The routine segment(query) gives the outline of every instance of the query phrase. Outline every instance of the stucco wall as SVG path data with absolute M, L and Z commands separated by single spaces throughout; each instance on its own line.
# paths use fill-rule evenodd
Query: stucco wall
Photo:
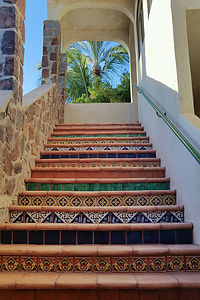
M 134 114 L 134 104 L 130 103 L 120 104 L 122 103 L 110 103 L 92 104 L 65 104 L 64 122 L 67 123 L 132 123 L 136 121 Z
M 200 4 L 198 0 L 167 0 L 163 1 L 157 0 L 153 1 L 149 19 L 147 11 L 147 1 L 144 0 L 144 13 L 145 39 L 142 52 L 140 59 L 137 63 L 138 77 L 138 83 L 149 96 L 196 148 L 200 153 L 200 119 L 194 115 L 192 88 L 187 40 L 186 15 L 186 9 L 197 8 Z M 200 243 L 200 227 L 199 223 L 200 207 L 199 197 L 200 195 L 200 166 L 176 137 L 158 116 L 141 94 L 138 101 L 139 120 L 145 128 L 150 137 L 158 156 L 161 157 L 162 165 L 166 167 L 166 175 L 171 177 L 171 188 L 176 188 L 178 204 L 183 204 L 185 207 L 185 220 L 194 223 L 195 229 L 194 234 L 195 242 Z

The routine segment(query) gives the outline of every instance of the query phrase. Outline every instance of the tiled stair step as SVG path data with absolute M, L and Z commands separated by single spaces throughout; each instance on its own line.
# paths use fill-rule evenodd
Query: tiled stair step
M 133 224 L 62 224 L 50 223 L 52 224 L 44 223 L 11 223 L 9 224 L 0 224 L 1 244 L 30 244 L 51 245 L 96 244 L 147 244 L 151 243 L 162 244 L 193 244 L 193 224 L 189 223 L 181 223 Z
M 149 143 L 149 137 L 120 137 L 103 137 L 105 138 L 100 137 L 76 138 L 62 138 L 56 137 L 58 138 L 48 138 L 48 144 L 62 144 L 69 145 L 73 144 L 77 145 L 86 144 L 109 144 L 109 145 L 114 143 L 117 144 L 123 144 L 142 143 Z
M 198 300 L 200 295 L 200 274 L 197 272 L 169 272 L 145 274 L 138 273 L 132 274 L 121 274 L 115 273 L 104 274 L 96 272 L 90 272 L 85 274 L 77 272 L 64 273 L 62 274 L 55 272 L 43 272 L 39 273 L 20 271 L 8 273 L 4 272 L 0 273 L 0 284 L 1 294 L 4 300 L 24 299 L 29 300 L 52 299 L 56 299 L 60 300 L 65 299 L 69 300 L 82 299 L 103 300 L 107 299 L 114 300 L 124 300 L 133 299 L 142 300 L 146 299 L 157 300 L 193 300 Z
M 35 163 L 36 167 L 58 167 L 79 168 L 83 168 L 88 167 L 86 168 L 101 167 L 113 167 L 111 168 L 118 167 L 128 168 L 131 167 L 158 167 L 162 164 L 161 163 L 160 159 L 154 158 L 132 159 L 128 158 L 130 159 L 119 159 L 115 160 L 107 159 L 83 159 L 79 160 L 75 159 L 41 159 L 35 160 Z
M 13 205 L 9 207 L 10 217 L 10 222 L 13 223 L 75 223 L 109 224 L 118 223 L 124 224 L 135 223 L 152 223 L 175 222 L 179 223 L 184 221 L 184 206 L 162 206 L 152 207 L 154 206 L 138 207 L 92 207 L 88 208 L 84 207 L 47 207 L 43 206 L 41 207 L 29 206 L 25 207 Z
M 161 178 L 165 176 L 165 168 L 161 167 L 132 168 L 125 169 L 121 168 L 105 168 L 101 167 L 89 168 L 73 168 L 73 170 L 70 168 L 61 168 L 63 167 L 58 168 L 54 167 L 55 168 L 51 168 L 45 167 L 47 168 L 35 168 L 31 169 L 31 177 L 34 178 Z
M 142 124 L 138 122 L 136 123 L 61 123 L 55 124 L 55 128 L 56 127 L 62 126 L 60 127 L 67 126 L 73 126 L 80 127 L 85 126 L 89 127 L 94 126 L 100 127 L 107 126 L 137 126 Z
M 64 138 L 76 138 L 96 137 L 94 138 L 99 137 L 103 138 L 106 137 L 144 137 L 146 136 L 146 132 L 144 131 L 138 130 L 134 130 L 128 133 L 127 133 L 119 131 L 114 133 L 112 132 L 91 133 L 87 133 L 85 132 L 81 133 L 75 132 L 74 134 L 72 133 L 68 134 L 70 133 L 65 134 L 64 132 L 54 132 L 51 136 L 51 138 L 63 137 Z
M 58 127 L 54 127 L 53 132 L 66 132 L 64 133 L 73 132 L 78 132 L 80 133 L 85 132 L 90 133 L 94 132 L 97 133 L 106 132 L 110 132 L 112 131 L 113 133 L 118 132 L 127 132 L 135 130 L 139 130 L 143 131 L 144 129 L 144 127 L 140 126 L 116 126 L 118 127 L 113 126 L 95 127 L 96 126 L 91 127 L 87 127 L 85 126 L 77 128 L 78 127 L 70 126 L 69 127 L 63 126 L 65 127 L 60 126 Z
M 54 145 L 50 145 L 48 144 L 44 145 L 44 151 L 89 151 L 97 151 L 101 150 L 102 151 L 107 150 L 111 151 L 114 150 L 118 151 L 129 150 L 152 150 L 152 144 L 148 143 L 140 143 L 136 144 L 132 143 L 134 144 L 111 144 L 113 145 L 107 144 L 103 144 L 105 145 L 99 144 L 94 144 L 96 145 L 90 144 L 86 144 L 78 145 L 74 144 L 70 145 L 58 145 L 60 144 Z
M 94 127 L 96 126 L 90 127 L 84 126 L 79 128 L 72 126 L 66 127 L 68 126 L 63 126 L 55 127 L 53 128 L 53 132 L 81 132 L 79 133 L 86 132 L 90 133 L 94 132 L 98 133 L 99 132 L 119 132 L 127 132 L 135 130 L 141 130 L 143 131 L 144 129 L 145 128 L 140 125 L 138 126 L 112 126 Z
M 84 151 L 78 151 L 74 152 L 70 151 L 41 151 L 40 154 L 40 158 L 43 159 L 98 159 L 118 159 L 149 158 L 156 158 L 156 151 L 154 150 L 117 150 L 119 151 L 113 150 L 102 150 L 96 151 L 86 150 Z
M 157 206 L 162 205 L 167 206 L 176 204 L 176 191 L 135 191 L 99 192 L 81 192 L 47 191 L 27 191 L 19 194 L 18 199 L 18 204 L 21 206 L 46 206 L 50 207 L 56 206 L 60 206 L 64 207 L 68 206 L 75 207 L 90 207 L 95 206 L 100 207 L 104 207 L 135 206 Z
M 78 179 L 73 178 L 58 180 L 60 179 L 53 179 L 49 178 L 48 180 L 44 179 L 37 180 L 33 179 L 26 179 L 25 182 L 26 186 L 26 190 L 31 191 L 84 191 L 88 192 L 95 191 L 118 191 L 149 190 L 170 190 L 170 178 L 122 178 L 106 179 L 102 178 L 92 179 L 94 178 Z
M 112 245 L 103 245 L 57 246 L 50 245 L 42 247 L 38 245 L 0 245 L 0 258 L 1 262 L 0 271 L 4 271 L 47 272 L 78 272 L 85 273 L 89 272 L 100 273 L 145 273 L 168 272 L 196 272 L 200 271 L 200 245 L 184 245 L 124 245 L 120 246 Z
M 64 124 L 56 124 L 54 128 L 56 129 L 63 128 L 72 128 L 79 129 L 77 128 L 83 129 L 81 128 L 88 129 L 95 129 L 108 128 L 112 129 L 113 128 L 132 128 L 136 127 L 141 126 L 141 123 L 126 123 L 122 124 L 112 123 L 114 124 L 110 123 L 98 124 L 93 123 L 89 124 L 68 124 L 62 123 Z

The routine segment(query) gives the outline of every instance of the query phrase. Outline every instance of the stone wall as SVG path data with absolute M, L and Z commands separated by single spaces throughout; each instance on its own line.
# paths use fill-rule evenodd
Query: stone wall
M 7 211 L 10 204 L 16 204 L 18 191 L 24 190 L 24 178 L 30 177 L 30 168 L 34 166 L 34 160 L 39 157 L 39 153 L 42 149 L 55 124 L 63 122 L 64 103 L 58 86 L 56 84 L 52 85 L 44 85 L 26 95 L 23 100 L 24 104 L 23 106 L 15 101 L 14 94 L 0 90 L 0 97 L 2 101 L 6 102 L 0 111 L 0 162 L 1 166 L 0 171 L 0 222 L 7 221 L 8 215 Z
M 66 83 L 67 85 L 66 79 L 67 63 L 67 58 L 65 54 L 66 53 L 62 53 L 60 56 L 60 60 L 59 71 L 58 81 L 60 89 L 60 92 L 63 98 L 64 101 L 66 98 Z
M 22 90 L 23 78 L 24 47 L 23 46 L 25 39 L 25 30 L 24 26 L 25 10 L 25 0 L 0 0 L 0 90 L 12 90 L 14 93 L 14 98 L 15 102 L 21 101 L 23 92 Z
M 54 83 L 58 81 L 60 58 L 61 48 L 60 50 L 61 44 L 61 30 L 59 21 L 53 21 L 49 20 L 44 22 L 43 39 L 43 48 L 42 69 L 42 84 L 49 83 Z

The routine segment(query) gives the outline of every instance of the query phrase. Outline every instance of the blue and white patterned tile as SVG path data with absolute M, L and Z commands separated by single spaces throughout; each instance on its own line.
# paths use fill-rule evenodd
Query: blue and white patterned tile
M 70 212 L 68 213 L 68 217 L 67 220 L 68 218 L 68 223 L 81 223 L 81 213 L 77 213 Z
M 126 217 L 126 222 L 129 223 L 139 223 L 140 221 L 140 214 L 137 212 L 127 212 Z
M 82 223 L 91 223 L 95 224 L 97 219 L 97 214 L 99 213 L 93 212 L 84 212 L 86 213 L 82 213 Z
M 67 213 L 65 212 L 54 212 L 54 223 L 67 223 Z
M 183 211 L 172 211 L 171 213 L 170 211 L 169 217 L 169 221 L 172 222 L 184 222 L 184 215 Z
M 40 212 L 39 217 L 39 222 L 42 223 L 52 223 L 53 221 L 53 213 L 51 212 Z
M 10 214 L 10 222 L 13 223 L 23 223 L 24 221 L 24 212 L 18 211 L 11 211 Z
M 25 214 L 25 223 L 38 223 L 39 221 L 39 212 L 31 211 L 27 212 Z

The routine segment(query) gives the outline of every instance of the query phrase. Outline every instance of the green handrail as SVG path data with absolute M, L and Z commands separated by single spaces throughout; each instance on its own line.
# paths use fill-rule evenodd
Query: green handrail
M 140 87 L 133 83 L 133 85 L 137 88 L 138 92 L 142 94 L 143 96 L 155 110 L 159 117 L 161 117 L 168 126 L 178 138 L 183 144 L 200 165 L 200 154 L 189 142 L 180 132 L 175 126 L 160 110 L 152 101 Z

